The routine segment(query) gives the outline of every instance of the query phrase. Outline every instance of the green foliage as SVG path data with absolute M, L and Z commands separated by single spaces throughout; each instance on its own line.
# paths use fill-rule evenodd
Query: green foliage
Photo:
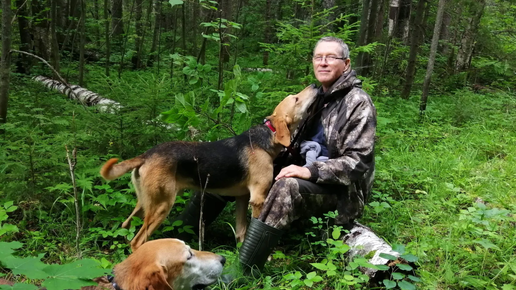
M 18 242 L 9 242 L 11 243 L 0 242 L 0 264 L 6 268 L 11 270 L 12 274 L 17 275 L 22 275 L 31 280 L 43 280 L 42 286 L 52 290 L 79 289 L 84 286 L 97 285 L 91 280 L 108 273 L 110 270 L 102 269 L 97 261 L 89 259 L 82 259 L 65 265 L 53 264 L 49 265 L 41 262 L 44 254 L 34 257 L 21 258 L 13 255 L 15 249 L 21 248 L 22 244 Z M 35 285 L 21 284 L 18 283 L 12 286 L 0 286 L 0 289 L 38 289 Z

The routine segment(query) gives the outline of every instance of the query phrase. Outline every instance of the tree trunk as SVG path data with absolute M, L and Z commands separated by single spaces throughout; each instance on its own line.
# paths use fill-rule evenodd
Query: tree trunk
M 378 6 L 378 10 L 377 8 L 378 14 L 377 19 L 375 27 L 375 39 L 380 39 L 382 35 L 384 23 L 386 6 L 386 1 L 384 0 L 380 0 Z
M 141 0 L 135 0 L 135 10 L 136 8 L 135 17 L 135 33 L 136 31 L 135 40 L 135 49 L 136 53 L 135 54 L 134 53 L 132 58 L 133 70 L 135 69 L 139 69 L 141 66 L 141 61 L 143 33 L 142 21 L 143 9 L 143 1 Z
M 161 0 L 156 0 L 155 5 L 155 11 L 154 26 L 152 43 L 147 62 L 147 67 L 152 67 L 153 65 L 156 49 L 157 47 L 158 35 L 161 28 L 162 18 L 162 8 Z
M 200 12 L 199 14 L 201 8 L 198 1 L 193 1 L 192 4 L 192 11 L 193 9 L 192 18 L 192 44 L 191 55 L 195 55 L 199 52 L 197 50 L 198 48 L 198 36 L 199 16 Z
M 18 22 L 20 37 L 20 50 L 28 52 L 32 52 L 32 41 L 29 28 L 28 16 L 28 11 L 27 7 L 28 5 L 27 1 L 23 0 L 16 0 L 16 4 L 18 9 Z M 32 66 L 31 58 L 24 54 L 20 54 L 17 58 L 16 65 L 16 73 L 30 74 L 31 64 Z
M 399 8 L 398 19 L 395 31 L 395 37 L 402 39 L 403 43 L 406 44 L 408 43 L 409 30 L 410 26 L 411 4 L 412 0 L 399 0 Z
M 33 78 L 34 80 L 42 83 L 48 88 L 53 89 L 68 96 L 69 99 L 73 100 L 82 104 L 86 106 L 97 106 L 101 112 L 113 112 L 121 108 L 120 103 L 110 99 L 105 98 L 96 93 L 90 91 L 80 86 L 76 85 L 71 85 L 63 83 L 59 81 L 55 80 L 42 76 L 38 76 Z
M 390 1 L 389 20 L 388 33 L 389 37 L 392 37 L 394 32 L 394 30 L 397 25 L 399 9 L 399 0 L 392 0 Z
M 95 28 L 96 40 L 96 44 L 97 48 L 100 48 L 101 46 L 101 40 L 100 23 L 100 15 L 99 11 L 100 9 L 99 4 L 99 0 L 93 0 L 94 2 L 94 15 L 96 23 Z
M 68 44 L 70 40 L 75 38 L 79 29 L 77 20 L 79 19 L 80 15 L 78 12 L 77 3 L 78 0 L 69 0 L 68 5 L 68 16 L 65 22 L 67 27 L 65 33 L 64 39 L 61 45 L 61 50 L 68 49 Z M 74 47 L 74 41 L 72 41 L 71 48 L 72 51 Z
M 84 80 L 85 60 L 85 54 L 84 56 L 85 48 L 85 37 L 86 39 L 85 30 L 86 6 L 86 0 L 80 0 L 81 2 L 81 6 L 80 27 L 80 51 L 79 72 L 79 85 L 82 86 L 84 85 Z
M 110 23 L 108 11 L 109 4 L 109 0 L 104 0 L 104 17 L 105 33 L 106 51 L 106 55 L 105 72 L 106 76 L 110 76 L 110 55 L 111 51 L 110 34 Z
M 32 0 L 31 4 L 32 10 L 32 16 L 42 20 L 37 22 L 33 25 L 33 30 L 32 34 L 34 38 L 35 48 L 37 54 L 41 56 L 45 59 L 49 59 L 50 51 L 48 44 L 49 44 L 48 21 L 46 20 L 49 16 L 46 11 L 46 7 L 42 7 L 40 1 L 36 0 Z
M 370 10 L 369 14 L 366 37 L 366 45 L 370 43 L 374 42 L 374 36 L 376 35 L 375 31 L 376 27 L 376 23 L 379 0 L 371 0 Z M 370 53 L 362 53 L 361 67 L 362 66 L 360 74 L 366 76 L 370 76 L 370 73 L 372 65 L 372 58 Z
M 460 47 L 457 53 L 457 57 L 456 61 L 455 66 L 456 71 L 462 71 L 466 70 L 469 66 L 471 59 L 479 26 L 483 13 L 486 4 L 486 0 L 479 0 L 478 2 L 472 3 L 469 7 L 471 16 L 468 20 L 467 26 L 462 38 Z
M 57 7 L 57 0 L 51 0 L 51 17 L 52 21 L 50 21 L 50 29 L 51 51 L 51 63 L 55 70 L 59 73 L 60 69 L 59 68 L 59 51 L 57 35 L 56 30 L 56 23 L 58 22 L 53 20 L 57 20 L 58 16 Z
M 270 44 L 270 33 L 271 27 L 270 29 L 271 23 L 271 15 L 270 11 L 271 7 L 271 1 L 273 0 L 266 0 L 265 15 L 264 14 L 265 20 L 264 43 L 268 44 L 269 42 Z M 269 54 L 268 50 L 264 50 L 263 55 L 263 65 L 267 67 L 269 59 Z
M 230 47 L 229 42 L 230 44 L 230 38 L 226 35 L 232 33 L 231 27 L 227 24 L 226 23 L 227 28 L 222 28 L 223 32 L 223 36 L 221 39 L 222 43 L 223 41 L 222 50 L 222 55 L 223 63 L 228 63 L 230 58 L 230 53 L 229 51 Z M 228 0 L 223 0 L 218 3 L 222 2 L 223 3 L 222 10 L 222 15 L 221 17 L 229 21 L 232 20 L 232 1 Z
M 362 14 L 361 16 L 359 32 L 359 37 L 357 42 L 357 46 L 364 46 L 366 43 L 367 38 L 368 16 L 370 8 L 371 0 L 363 0 Z M 357 74 L 361 75 L 363 65 L 364 57 L 364 53 L 360 52 L 357 57 L 355 68 L 357 72 Z
M 0 62 L 0 124 L 6 123 L 7 119 L 7 110 L 9 93 L 10 61 L 11 39 L 11 20 L 12 16 L 11 5 L 11 0 L 2 0 L 2 27 L 1 31 L 2 41 L 2 50 Z M 0 129 L 0 134 L 5 133 Z
M 123 25 L 123 11 L 122 0 L 113 0 L 112 3 L 112 7 L 111 11 L 112 15 L 112 21 L 111 25 L 112 29 L 112 37 L 117 43 L 121 43 L 121 37 L 124 32 Z
M 322 2 L 322 6 L 325 10 L 333 8 L 335 5 L 335 0 L 323 0 Z M 334 12 L 330 12 L 332 13 L 329 13 L 327 19 L 326 18 L 327 23 L 331 23 L 335 20 L 335 16 Z M 329 24 L 327 27 L 329 31 L 329 32 L 333 31 L 333 24 Z
M 450 44 L 450 34 L 451 14 L 449 11 L 445 11 L 443 17 L 440 34 L 440 38 L 442 41 L 438 47 L 438 51 L 443 54 L 448 54 L 450 47 L 449 42 Z
M 423 86 L 423 91 L 420 102 L 420 112 L 422 113 L 426 110 L 427 100 L 429 89 L 430 82 L 433 71 L 437 49 L 438 47 L 440 37 L 441 27 L 443 20 L 444 9 L 446 4 L 446 0 L 439 0 L 438 9 L 435 23 L 434 32 L 432 39 L 430 54 L 426 73 Z
M 416 65 L 420 36 L 424 33 L 421 29 L 423 23 L 422 23 L 426 0 L 418 0 L 418 3 L 415 17 L 414 17 L 411 25 L 413 29 L 410 35 L 410 42 L 411 40 L 410 49 L 408 63 L 406 71 L 406 75 L 405 82 L 401 96 L 404 99 L 409 99 L 411 90 L 415 76 L 416 69 Z

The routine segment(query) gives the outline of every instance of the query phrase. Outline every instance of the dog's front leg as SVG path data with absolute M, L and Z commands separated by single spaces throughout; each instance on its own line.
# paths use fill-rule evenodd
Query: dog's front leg
M 242 196 L 237 196 L 236 199 L 236 237 L 238 242 L 243 242 L 244 240 L 247 228 L 247 213 L 250 195 L 246 195 Z
M 250 187 L 250 200 L 249 202 L 251 206 L 252 210 L 252 217 L 254 218 L 258 218 L 261 212 L 266 198 L 271 185 L 271 182 L 262 182 Z

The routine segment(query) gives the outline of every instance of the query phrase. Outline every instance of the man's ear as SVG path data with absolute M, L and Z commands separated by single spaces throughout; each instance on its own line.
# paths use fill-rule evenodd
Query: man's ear
M 288 128 L 287 124 L 284 118 L 270 118 L 272 124 L 276 130 L 275 135 L 275 141 L 280 144 L 286 147 L 290 146 L 291 140 L 290 132 Z

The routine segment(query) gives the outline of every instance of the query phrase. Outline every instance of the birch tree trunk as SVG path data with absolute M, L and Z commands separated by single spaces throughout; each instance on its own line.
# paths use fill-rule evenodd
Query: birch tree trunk
M 410 0 L 400 0 L 399 7 L 398 19 L 397 22 L 395 36 L 401 39 L 402 39 L 403 43 L 406 44 L 408 43 L 408 40 L 410 28 L 411 2 L 413 2 Z
M 390 4 L 389 17 L 388 32 L 388 36 L 391 37 L 393 36 L 394 30 L 397 24 L 399 9 L 399 0 L 391 0 Z
M 461 71 L 466 70 L 469 66 L 474 46 L 475 46 L 475 41 L 480 23 L 486 3 L 486 0 L 479 0 L 472 3 L 470 3 L 471 16 L 468 20 L 467 26 L 462 38 L 460 47 L 457 53 L 457 57 L 456 61 L 455 66 L 456 71 Z
M 105 98 L 96 93 L 95 93 L 77 85 L 69 85 L 59 81 L 49 78 L 42 76 L 38 76 L 33 78 L 36 81 L 40 82 L 50 89 L 54 89 L 61 93 L 66 95 L 70 99 L 80 103 L 86 106 L 97 106 L 101 112 L 114 112 L 121 108 L 121 105 L 117 102 L 113 100 Z
M 12 17 L 11 4 L 11 0 L 2 0 L 2 27 L 1 31 L 2 41 L 2 52 L 0 62 L 0 124 L 6 123 L 7 119 L 7 109 L 9 93 L 10 62 L 11 36 L 11 31 L 12 27 L 10 22 Z M 4 134 L 2 130 L 0 130 L 0 134 Z
M 430 82 L 433 71 L 437 49 L 438 47 L 441 29 L 441 27 L 443 20 L 444 9 L 446 4 L 446 0 L 439 0 L 438 9 L 435 23 L 434 32 L 432 40 L 430 54 L 427 69 L 423 86 L 423 91 L 420 102 L 420 111 L 421 113 L 426 110 L 427 100 L 429 89 Z

